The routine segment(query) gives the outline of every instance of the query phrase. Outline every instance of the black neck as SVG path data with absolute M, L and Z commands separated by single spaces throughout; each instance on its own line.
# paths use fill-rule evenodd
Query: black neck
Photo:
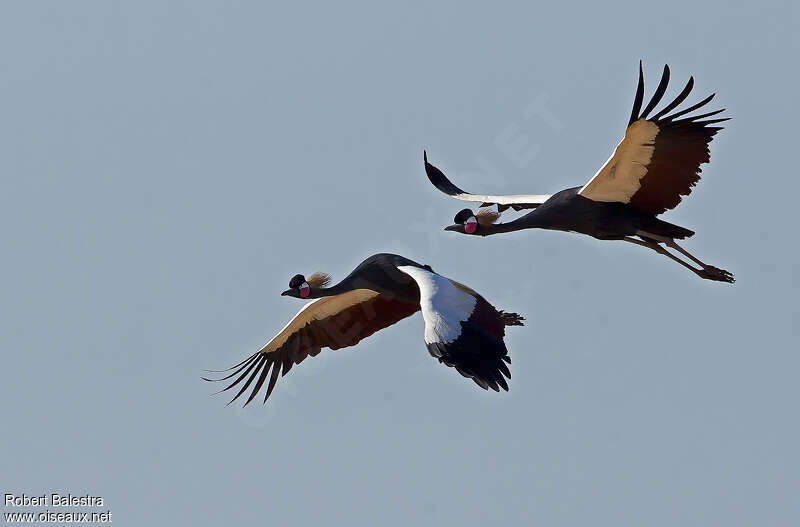
M 407 265 L 425 268 L 421 265 L 406 258 L 397 255 L 380 253 L 367 258 L 346 277 L 332 287 L 326 288 L 312 289 L 309 298 L 319 298 L 338 295 L 358 289 L 368 289 L 406 302 L 419 303 L 419 288 L 411 277 L 396 268 L 401 265 Z
M 346 279 L 328 288 L 324 288 L 312 289 L 309 296 L 306 298 L 313 299 L 337 295 L 354 290 L 350 281 Z
M 485 236 L 516 231 L 536 227 L 536 219 L 529 214 L 508 222 L 482 226 L 478 234 Z

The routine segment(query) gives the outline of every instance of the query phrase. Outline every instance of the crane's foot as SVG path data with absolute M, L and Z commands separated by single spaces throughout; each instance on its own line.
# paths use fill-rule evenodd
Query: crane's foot
M 734 283 L 735 279 L 733 274 L 727 271 L 710 265 L 706 265 L 700 270 L 697 273 L 701 278 L 716 281 L 728 283 Z

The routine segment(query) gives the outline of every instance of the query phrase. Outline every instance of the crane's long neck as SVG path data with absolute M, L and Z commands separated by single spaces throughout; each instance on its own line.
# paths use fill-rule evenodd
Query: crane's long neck
M 486 236 L 503 233 L 512 232 L 525 229 L 540 227 L 535 211 L 509 222 L 494 224 L 483 227 L 479 234 Z
M 398 270 L 398 265 L 404 265 L 418 267 L 430 271 L 430 267 L 422 265 L 397 255 L 379 254 L 367 259 L 342 280 L 329 288 L 312 288 L 309 298 L 319 298 L 338 295 L 359 289 L 367 289 L 392 298 L 411 303 L 419 303 L 419 290 L 415 281 L 408 275 Z
M 322 288 L 312 289 L 308 298 L 312 299 L 333 296 L 348 292 L 354 289 L 353 285 L 351 280 L 345 279 L 328 288 Z
M 351 274 L 333 286 L 326 288 L 312 288 L 309 298 L 319 298 L 338 295 L 358 289 L 370 289 L 378 292 L 382 292 L 381 284 L 386 281 L 386 277 L 383 275 L 374 276 L 370 277 L 359 274 Z M 394 282 L 390 281 L 390 284 Z

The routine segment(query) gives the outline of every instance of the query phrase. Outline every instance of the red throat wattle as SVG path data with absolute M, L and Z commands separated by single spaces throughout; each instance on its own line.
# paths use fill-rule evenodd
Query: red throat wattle
M 307 298 L 310 294 L 310 287 L 306 285 L 305 286 L 301 286 L 299 290 L 300 296 L 303 298 Z
M 477 229 L 477 222 L 475 221 L 469 221 L 464 224 L 465 231 L 466 233 L 471 234 L 475 233 Z

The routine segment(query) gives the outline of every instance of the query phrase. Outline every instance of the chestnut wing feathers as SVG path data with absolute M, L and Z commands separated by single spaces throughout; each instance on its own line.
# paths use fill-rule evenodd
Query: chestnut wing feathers
M 656 114 L 648 118 L 649 113 L 655 109 L 666 91 L 669 79 L 669 67 L 665 66 L 660 83 L 647 106 L 640 113 L 644 92 L 644 81 L 640 62 L 639 81 L 630 120 L 625 136 L 607 162 L 579 192 L 583 196 L 596 201 L 628 203 L 642 212 L 657 215 L 675 207 L 700 179 L 700 165 L 710 161 L 709 144 L 721 127 L 711 126 L 729 119 L 706 119 L 725 110 L 719 110 L 688 117 L 683 116 L 704 106 L 713 99 L 713 95 L 688 108 L 668 115 L 684 101 L 691 91 L 694 83 L 692 77 L 677 97 Z
M 656 141 L 656 147 L 645 175 L 641 180 L 641 187 L 631 198 L 630 204 L 641 211 L 657 215 L 676 207 L 685 195 L 690 194 L 694 186 L 700 179 L 701 170 L 700 165 L 710 161 L 709 144 L 721 127 L 707 126 L 705 122 L 687 122 L 680 124 L 662 123 Z
M 321 298 L 305 305 L 281 332 L 261 350 L 225 372 L 233 371 L 224 377 L 217 379 L 204 379 L 211 381 L 222 381 L 234 378 L 222 392 L 239 386 L 239 391 L 229 403 L 237 399 L 253 385 L 245 406 L 251 402 L 262 388 L 269 375 L 269 381 L 264 399 L 264 404 L 271 394 L 279 375 L 285 375 L 291 368 L 309 356 L 316 356 L 323 348 L 338 349 L 355 345 L 364 338 L 413 314 L 419 310 L 419 305 L 406 302 L 366 289 L 357 289 L 339 295 Z

